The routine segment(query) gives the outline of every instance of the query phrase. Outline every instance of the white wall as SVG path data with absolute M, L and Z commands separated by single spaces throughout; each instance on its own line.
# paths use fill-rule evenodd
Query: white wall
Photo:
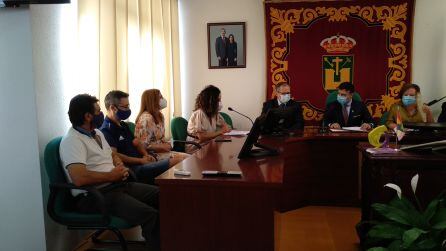
M 42 181 L 45 206 L 49 195 L 48 186 L 49 182 L 44 169 L 43 156 L 46 144 L 53 138 L 64 135 L 70 125 L 67 113 L 70 99 L 75 95 L 81 93 L 89 93 L 94 95 L 98 93 L 91 93 L 92 88 L 86 87 L 84 83 L 77 82 L 75 65 L 76 60 L 75 51 L 77 27 L 76 23 L 77 17 L 77 9 L 76 0 L 71 4 L 37 5 L 31 5 L 32 42 L 33 50 L 33 64 L 37 106 L 37 124 L 40 159 L 42 170 Z M 78 245 L 85 235 L 85 231 L 69 231 L 63 226 L 53 222 L 45 212 L 45 224 L 47 240 L 47 250 L 71 250 Z
M 266 96 L 266 79 L 264 9 L 262 0 L 180 0 L 180 26 L 181 64 L 183 99 L 183 116 L 188 118 L 193 108 L 195 96 L 207 84 L 216 84 L 222 91 L 224 110 L 229 106 L 236 108 L 254 118 L 260 113 L 262 103 Z M 446 95 L 446 16 L 446 0 L 420 0 L 416 1 L 413 43 L 413 81 L 421 86 L 424 101 L 427 102 L 433 99 Z M 208 69 L 207 62 L 207 37 L 206 22 L 231 22 L 244 21 L 247 26 L 247 69 Z M 237 128 L 249 128 L 250 123 L 237 115 L 229 112 Z M 441 108 L 441 104 L 436 104 L 433 108 L 435 118 L 437 118 Z
M 194 101 L 196 96 L 205 85 L 213 84 L 220 88 L 222 92 L 223 111 L 229 113 L 234 121 L 234 127 L 241 129 L 248 129 L 252 125 L 248 120 L 236 114 L 227 111 L 227 107 L 230 106 L 249 116 L 253 119 L 260 114 L 262 105 L 266 95 L 266 65 L 264 19 L 264 10 L 262 0 L 179 0 L 180 16 L 181 81 L 182 85 L 183 116 L 188 119 L 194 107 Z M 208 69 L 207 31 L 206 24 L 213 22 L 246 22 L 247 57 L 246 62 L 247 68 L 227 69 Z
M 424 101 L 428 101 L 439 98 L 446 95 L 446 18 L 444 14 L 446 11 L 446 1 L 442 0 L 431 0 L 427 1 L 421 0 L 416 1 L 414 33 L 413 42 L 413 81 L 419 84 L 421 88 Z M 441 103 L 432 106 L 435 118 L 437 118 L 441 109 Z
M 43 209 L 38 146 L 38 137 L 36 117 L 36 103 L 33 79 L 31 34 L 29 9 L 25 8 L 18 9 L 0 9 L 0 114 L 1 118 L 0 129 L 0 158 L 1 162 L 0 189 L 0 244 L 2 250 L 45 250 L 45 232 L 43 216 Z

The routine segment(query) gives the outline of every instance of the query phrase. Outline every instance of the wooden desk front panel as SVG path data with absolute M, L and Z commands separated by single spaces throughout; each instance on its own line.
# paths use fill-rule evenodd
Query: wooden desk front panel
M 270 189 L 261 189 L 253 187 L 204 186 L 183 185 L 174 186 L 160 186 L 160 206 L 162 249 L 164 251 L 244 251 L 248 250 L 269 251 L 274 250 L 274 191 Z
M 341 133 L 343 134 L 307 135 L 301 137 L 291 138 L 286 141 L 283 154 L 284 162 L 283 186 L 279 208 L 280 211 L 286 211 L 308 205 L 314 205 L 359 206 L 359 187 L 358 156 L 356 152 L 356 146 L 358 142 L 366 140 L 366 134 L 360 133 Z
M 210 251 L 231 251 L 259 250 L 270 251 L 274 249 L 274 213 L 277 191 L 282 184 L 283 172 L 283 158 L 279 156 L 257 159 L 248 159 L 240 160 L 236 157 L 245 139 L 233 137 L 231 142 L 211 142 L 198 152 L 175 167 L 191 171 L 192 176 L 188 177 L 174 175 L 173 168 L 159 176 L 156 181 L 160 188 L 160 214 L 162 251 Z M 202 170 L 239 171 L 243 174 L 241 178 L 207 178 L 201 175 Z
M 384 188 L 384 184 L 393 183 L 401 187 L 404 196 L 415 203 L 415 201 L 410 183 L 411 179 L 415 174 L 419 174 L 419 180 L 416 194 L 424 208 L 433 199 L 446 189 L 446 156 L 438 154 L 427 154 L 407 152 L 400 152 L 393 154 L 377 155 L 373 156 L 364 151 L 370 146 L 363 144 L 358 147 L 362 157 L 361 168 L 362 197 L 361 198 L 362 220 L 370 220 L 374 218 L 371 206 L 374 203 L 387 203 L 396 196 L 396 192 L 392 189 Z

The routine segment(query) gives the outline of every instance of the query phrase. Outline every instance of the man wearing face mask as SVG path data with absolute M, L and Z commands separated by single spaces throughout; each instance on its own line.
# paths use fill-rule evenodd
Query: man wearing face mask
M 109 211 L 113 215 L 121 218 L 133 225 L 142 225 L 142 234 L 151 250 L 159 250 L 159 239 L 158 188 L 155 186 L 127 181 L 129 174 L 128 168 L 124 166 L 121 160 L 112 151 L 101 131 L 96 129 L 97 125 L 104 119 L 96 98 L 87 94 L 81 94 L 74 97 L 70 102 L 68 113 L 72 126 L 62 140 L 59 149 L 61 162 L 68 181 L 78 186 L 95 186 L 102 195 Z M 87 191 L 74 189 L 70 191 L 74 197 L 76 209 L 84 213 L 99 213 L 101 209 L 97 202 L 97 197 Z
M 291 98 L 290 85 L 287 83 L 280 83 L 275 86 L 276 94 L 276 99 L 269 100 L 263 104 L 262 114 L 266 114 L 270 109 L 274 109 L 281 108 L 285 109 L 286 108 L 295 110 L 296 115 L 294 118 L 294 122 L 291 127 L 286 129 L 292 130 L 303 129 L 304 127 L 304 122 L 303 118 L 302 111 L 300 104 L 292 99 Z
M 370 130 L 374 126 L 372 118 L 366 106 L 362 102 L 354 100 L 352 98 L 355 91 L 353 84 L 348 82 L 344 82 L 339 85 L 338 90 L 337 101 L 331 103 L 327 105 L 326 111 L 324 115 L 324 124 L 329 126 L 332 129 L 340 129 L 343 127 L 360 127 L 364 130 Z
M 127 166 L 133 170 L 137 176 L 139 181 L 152 184 L 154 183 L 154 178 L 167 170 L 170 165 L 170 159 L 168 159 L 157 161 L 147 151 L 140 140 L 135 139 L 128 126 L 123 120 L 128 119 L 131 113 L 129 106 L 128 94 L 119 90 L 115 90 L 108 93 L 105 98 L 105 106 L 107 110 L 107 115 L 100 129 L 103 133 L 113 152 L 117 153 L 117 154 Z

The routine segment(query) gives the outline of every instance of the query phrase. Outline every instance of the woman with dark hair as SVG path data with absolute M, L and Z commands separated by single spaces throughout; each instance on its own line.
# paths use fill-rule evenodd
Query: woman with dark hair
M 392 105 L 389 111 L 389 115 L 387 119 L 386 126 L 391 129 L 394 129 L 396 126 L 397 115 L 399 112 L 402 122 L 426 122 L 430 123 L 434 122 L 432 112 L 428 106 L 422 103 L 421 97 L 420 90 L 419 86 L 415 84 L 407 84 L 402 87 L 399 93 L 398 98 L 402 100 Z
M 202 90 L 198 95 L 195 102 L 195 108 L 189 120 L 187 130 L 188 134 L 192 136 L 194 139 L 200 143 L 210 140 L 225 133 L 230 131 L 229 127 L 226 123 L 223 118 L 219 113 L 222 107 L 221 98 L 221 93 L 219 89 L 213 85 L 209 85 Z
M 229 38 L 229 42 L 227 46 L 227 54 L 228 66 L 237 66 L 237 44 L 235 41 L 234 35 L 230 33 Z

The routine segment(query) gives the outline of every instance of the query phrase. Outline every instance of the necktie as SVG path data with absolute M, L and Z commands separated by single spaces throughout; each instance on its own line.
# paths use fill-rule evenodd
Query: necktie
M 346 126 L 348 122 L 348 119 L 349 115 L 347 110 L 347 106 L 343 106 L 342 109 L 344 121 L 344 125 Z

